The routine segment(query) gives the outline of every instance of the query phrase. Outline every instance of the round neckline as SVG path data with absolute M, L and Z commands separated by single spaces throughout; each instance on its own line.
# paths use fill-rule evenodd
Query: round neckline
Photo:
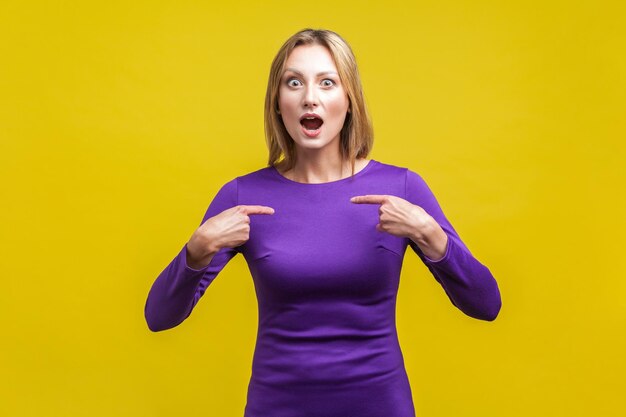
M 273 165 L 270 167 L 275 174 L 282 180 L 289 183 L 305 186 L 317 186 L 330 185 L 340 183 L 351 180 L 351 179 L 355 179 L 363 174 L 367 171 L 373 166 L 376 161 L 374 159 L 370 159 L 366 165 L 359 171 L 355 172 L 354 175 L 348 176 L 348 177 L 332 181 L 325 182 L 319 183 L 305 183 L 292 180 L 282 175 Z

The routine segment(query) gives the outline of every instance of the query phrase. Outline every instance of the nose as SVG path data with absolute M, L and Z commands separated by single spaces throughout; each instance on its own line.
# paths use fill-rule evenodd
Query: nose
M 318 102 L 317 90 L 316 90 L 315 86 L 309 86 L 306 90 L 304 98 L 304 107 L 307 108 L 312 108 L 316 107 L 319 103 Z

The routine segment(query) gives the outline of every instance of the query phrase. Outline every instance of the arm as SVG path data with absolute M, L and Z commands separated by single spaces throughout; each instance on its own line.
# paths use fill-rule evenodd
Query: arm
M 187 244 L 185 244 L 178 254 L 160 274 L 152 285 L 147 298 L 144 311 L 146 321 L 150 330 L 155 331 L 165 330 L 177 326 L 187 318 L 210 284 L 224 267 L 239 251 L 235 248 L 223 248 L 214 254 L 207 265 L 199 269 L 192 268 L 188 264 Z M 200 225 L 208 219 L 231 207 L 237 205 L 237 178 L 224 185 L 218 192 L 209 206 Z
M 406 186 L 406 200 L 421 207 L 436 221 L 440 228 L 435 228 L 432 242 L 421 242 L 423 247 L 440 247 L 446 239 L 441 237 L 441 230 L 446 234 L 447 242 L 442 257 L 434 260 L 426 256 L 415 241 L 409 239 L 409 244 L 428 268 L 434 277 L 441 285 L 452 303 L 467 315 L 478 319 L 490 321 L 495 320 L 501 308 L 501 299 L 499 289 L 496 281 L 489 269 L 477 260 L 462 241 L 453 227 L 445 216 L 435 197 L 426 183 L 419 175 L 407 169 Z

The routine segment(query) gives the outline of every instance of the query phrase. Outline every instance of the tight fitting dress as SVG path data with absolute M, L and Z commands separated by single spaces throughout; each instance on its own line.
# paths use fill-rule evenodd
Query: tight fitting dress
M 408 245 L 418 255 L 442 287 L 453 304 L 468 316 L 490 321 L 496 318 L 501 306 L 500 290 L 490 271 L 471 254 L 445 216 L 425 181 L 409 169 L 371 160 L 355 176 L 327 183 L 311 184 L 295 182 L 283 176 L 272 166 L 236 178 L 223 185 L 210 204 L 201 223 L 234 205 L 263 205 L 275 208 L 273 215 L 250 215 L 249 241 L 238 247 L 221 249 L 206 267 L 195 271 L 186 264 L 186 245 L 156 279 L 146 300 L 145 315 L 150 330 L 159 331 L 176 326 L 187 318 L 207 288 L 233 256 L 241 252 L 249 266 L 258 302 L 258 329 L 244 417 L 415 417 L 414 405 L 395 326 L 396 297 L 404 254 Z M 420 206 L 438 222 L 449 237 L 446 252 L 442 259 L 430 260 L 412 240 L 376 230 L 380 204 L 351 204 L 350 197 L 368 194 L 394 195 Z

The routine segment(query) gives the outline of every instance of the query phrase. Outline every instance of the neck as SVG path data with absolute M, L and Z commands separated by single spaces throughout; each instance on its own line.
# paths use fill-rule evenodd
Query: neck
M 339 180 L 347 177 L 351 175 L 351 166 L 348 160 L 343 160 L 338 149 L 332 151 L 329 149 L 298 149 L 296 163 L 293 169 L 289 170 L 287 174 L 288 178 L 297 182 L 310 183 L 321 183 Z

